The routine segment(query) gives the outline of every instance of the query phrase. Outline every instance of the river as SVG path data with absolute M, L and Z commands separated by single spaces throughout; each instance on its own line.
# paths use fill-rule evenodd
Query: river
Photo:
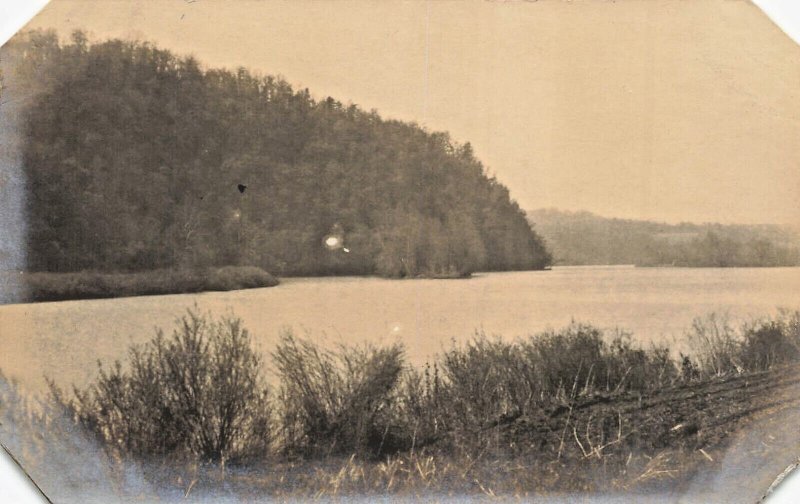
M 328 344 L 404 342 L 410 363 L 418 365 L 454 341 L 465 341 L 479 331 L 509 339 L 567 325 L 572 320 L 592 323 L 604 328 L 619 327 L 633 332 L 638 341 L 668 343 L 675 351 L 683 349 L 681 336 L 694 317 L 714 311 L 728 314 L 735 321 L 773 313 L 780 307 L 800 309 L 800 268 L 704 269 L 608 267 L 563 267 L 537 272 L 482 273 L 464 280 L 393 280 L 360 277 L 286 278 L 279 287 L 227 292 L 11 305 L 0 306 L 0 369 L 29 390 L 40 391 L 45 387 L 44 375 L 53 378 L 57 383 L 82 385 L 95 376 L 97 359 L 108 362 L 125 357 L 129 344 L 146 342 L 158 327 L 170 330 L 177 316 L 196 304 L 200 310 L 241 316 L 261 351 L 269 352 L 284 329 Z

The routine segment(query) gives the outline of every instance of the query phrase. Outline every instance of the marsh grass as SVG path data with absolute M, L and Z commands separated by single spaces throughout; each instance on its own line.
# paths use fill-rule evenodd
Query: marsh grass
M 59 273 L 38 272 L 22 274 L 23 294 L 23 301 L 56 301 L 65 300 L 110 298 L 131 296 L 156 295 L 210 291 L 219 291 L 276 286 L 279 280 L 260 268 L 248 266 L 227 266 L 200 270 L 161 270 L 131 273 L 111 273 L 89 272 Z

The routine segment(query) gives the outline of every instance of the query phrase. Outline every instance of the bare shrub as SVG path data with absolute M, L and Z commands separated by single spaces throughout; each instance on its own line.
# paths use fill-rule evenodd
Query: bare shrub
M 128 362 L 101 369 L 97 381 L 69 399 L 53 385 L 53 398 L 112 451 L 141 457 L 188 456 L 211 462 L 243 461 L 266 455 L 273 445 L 289 458 L 317 459 L 332 456 L 372 458 L 403 452 L 415 454 L 447 453 L 473 457 L 514 452 L 515 440 L 509 436 L 518 426 L 542 425 L 557 437 L 547 441 L 559 459 L 570 426 L 584 456 L 621 441 L 623 419 L 618 412 L 583 420 L 587 432 L 575 433 L 574 406 L 606 403 L 621 393 L 647 394 L 679 382 L 706 380 L 733 372 L 756 371 L 800 359 L 800 313 L 785 313 L 735 330 L 728 321 L 713 314 L 695 321 L 687 336 L 696 351 L 676 363 L 666 347 L 637 345 L 630 334 L 574 323 L 559 331 L 549 331 L 523 340 L 505 341 L 479 333 L 467 343 L 454 345 L 421 370 L 404 366 L 403 347 L 341 346 L 333 352 L 286 332 L 271 357 L 280 383 L 274 418 L 261 376 L 261 358 L 251 349 L 249 336 L 236 317 L 213 320 L 189 311 L 169 338 L 160 331 L 149 344 L 131 349 Z M 567 416 L 563 427 L 547 423 L 560 415 Z M 272 425 L 281 435 L 272 436 Z
M 399 381 L 403 367 L 403 348 L 399 344 L 383 348 L 365 347 L 341 347 L 338 352 L 325 351 L 310 341 L 297 338 L 287 331 L 272 356 L 281 380 L 280 400 L 284 450 L 291 455 L 354 454 L 373 456 L 396 449 L 396 434 L 390 420 L 395 388 Z
M 441 356 L 441 364 L 446 382 L 449 386 L 445 389 L 447 398 L 452 404 L 454 414 L 467 420 L 472 419 L 483 421 L 489 421 L 497 415 L 519 409 L 527 399 L 532 388 L 526 380 L 532 376 L 532 370 L 526 368 L 528 362 L 521 356 L 515 343 L 504 342 L 498 339 L 489 339 L 481 336 L 461 347 L 452 348 Z
M 402 375 L 396 391 L 396 399 L 394 407 L 395 421 L 405 435 L 408 446 L 412 452 L 418 449 L 423 448 L 440 440 L 449 431 L 450 423 L 442 414 L 444 407 L 442 389 L 443 384 L 440 376 L 438 363 L 434 362 L 433 365 L 426 363 L 422 371 L 409 367 Z
M 408 419 L 402 424 L 412 428 L 416 447 L 435 439 L 440 447 L 468 453 L 475 453 L 490 448 L 498 443 L 496 426 L 511 423 L 523 415 L 535 416 L 570 405 L 581 396 L 615 393 L 628 390 L 648 391 L 675 383 L 681 376 L 666 347 L 641 348 L 633 343 L 630 335 L 616 331 L 610 339 L 602 330 L 588 325 L 573 324 L 560 331 L 550 331 L 522 341 L 505 341 L 479 334 L 471 341 L 449 349 L 438 358 L 432 379 L 429 366 L 424 374 L 414 371 L 409 373 L 400 390 L 401 417 Z
M 684 357 L 683 368 L 689 368 L 706 378 L 723 376 L 727 374 L 766 370 L 773 366 L 800 360 L 800 312 L 781 311 L 777 316 L 765 318 L 741 325 L 737 331 L 726 318 L 713 313 L 701 318 L 696 318 L 686 336 L 691 349 L 692 357 Z
M 605 374 L 605 366 L 601 366 L 604 348 L 603 332 L 599 329 L 588 325 L 574 323 L 560 331 L 549 331 L 533 337 L 524 343 L 528 359 L 538 363 L 539 385 L 544 395 L 565 400 L 575 386 L 587 389 L 596 381 L 597 377 Z
M 169 338 L 159 329 L 155 338 L 143 346 L 131 348 L 126 367 L 118 361 L 109 370 L 99 364 L 99 378 L 85 390 L 74 389 L 74 398 L 68 399 L 52 384 L 53 397 L 85 427 L 102 440 L 107 447 L 139 457 L 172 455 L 197 457 L 210 462 L 235 462 L 264 455 L 271 439 L 270 410 L 267 388 L 261 378 L 261 357 L 252 349 L 250 337 L 238 318 L 224 317 L 215 321 L 190 309 Z
M 617 390 L 626 390 L 647 391 L 674 384 L 680 376 L 676 363 L 671 359 L 669 348 L 663 345 L 652 345 L 647 349 L 636 346 L 630 333 L 617 331 L 604 348 L 603 355 L 604 366 L 606 370 L 605 382 L 602 383 L 603 376 L 599 376 L 600 380 L 606 391 Z
M 796 361 L 800 359 L 800 317 L 800 312 L 783 313 L 772 319 L 762 320 L 742 328 L 742 339 L 739 359 L 745 369 L 756 371 L 765 370 L 775 365 Z
M 711 313 L 703 317 L 695 318 L 690 329 L 684 334 L 693 355 L 697 362 L 698 371 L 707 377 L 715 377 L 743 370 L 738 358 L 740 346 L 740 339 L 735 329 L 731 324 L 727 316 Z
M 433 427 L 446 426 L 445 443 L 448 447 L 459 451 L 474 452 L 485 448 L 496 441 L 495 434 L 487 429 L 520 416 L 525 409 L 535 390 L 533 370 L 526 368 L 530 364 L 520 353 L 517 343 L 488 338 L 479 333 L 473 340 L 461 346 L 454 346 L 440 356 L 436 370 L 441 369 L 441 382 L 434 381 L 433 397 L 429 401 L 429 408 L 434 412 Z M 430 412 L 425 412 L 427 425 L 431 426 Z
M 677 379 L 677 369 L 669 354 L 668 348 L 661 346 L 642 347 L 634 343 L 631 334 L 618 330 L 609 334 L 598 328 L 590 325 L 574 323 L 558 332 L 548 332 L 531 338 L 521 345 L 529 362 L 527 369 L 538 369 L 538 384 L 541 399 L 550 398 L 564 402 L 572 394 L 587 395 L 602 392 L 608 393 L 626 390 L 649 390 L 672 383 Z

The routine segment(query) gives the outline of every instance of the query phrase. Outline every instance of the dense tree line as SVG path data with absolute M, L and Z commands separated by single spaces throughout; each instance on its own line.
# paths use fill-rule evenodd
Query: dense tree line
M 583 265 L 600 264 L 633 264 L 643 266 L 657 266 L 666 265 L 696 267 L 800 266 L 800 237 L 794 230 L 772 225 L 734 225 L 682 223 L 673 225 L 656 222 L 605 218 L 586 212 L 569 212 L 547 209 L 529 212 L 529 218 L 536 223 L 536 228 L 552 251 L 557 264 Z
M 504 186 L 488 175 L 468 144 L 457 144 L 445 133 L 432 133 L 414 124 L 382 119 L 378 114 L 330 98 L 315 100 L 307 89 L 295 90 L 281 78 L 258 76 L 246 70 L 204 69 L 193 57 L 179 57 L 147 43 L 115 40 L 92 44 L 78 31 L 68 43 L 60 43 L 56 33 L 33 31 L 17 37 L 4 48 L 3 57 L 15 59 L 15 73 L 5 77 L 17 89 L 34 89 L 25 108 L 24 160 L 28 184 L 28 269 L 54 271 L 96 270 L 127 271 L 229 265 L 255 265 L 280 274 L 378 274 L 395 277 L 423 275 L 461 275 L 477 270 L 539 269 L 548 265 L 551 257 Z

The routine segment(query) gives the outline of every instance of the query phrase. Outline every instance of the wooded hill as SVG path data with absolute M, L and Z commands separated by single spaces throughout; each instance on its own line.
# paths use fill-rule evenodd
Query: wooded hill
M 12 60 L 14 71 L 5 74 L 7 94 L 30 90 L 24 109 L 23 156 L 28 192 L 28 269 L 51 271 L 141 271 L 162 268 L 252 265 L 283 275 L 376 274 L 393 277 L 425 275 L 459 276 L 477 270 L 519 270 L 544 268 L 551 262 L 549 253 L 503 185 L 487 174 L 468 143 L 458 144 L 445 133 L 432 133 L 414 124 L 380 118 L 379 114 L 329 98 L 315 100 L 307 89 L 296 90 L 279 77 L 257 75 L 243 68 L 236 70 L 206 69 L 192 57 L 180 57 L 147 43 L 116 40 L 90 44 L 84 34 L 75 32 L 70 43 L 60 43 L 56 33 L 34 31 L 19 35 L 3 48 L 2 57 Z
M 734 266 L 800 266 L 800 237 L 794 230 L 772 225 L 670 224 L 648 221 L 605 218 L 588 212 L 568 212 L 551 209 L 542 209 L 528 212 L 529 218 L 538 233 L 542 235 L 553 254 L 555 263 L 567 265 L 628 264 L 647 266 L 729 267 Z

